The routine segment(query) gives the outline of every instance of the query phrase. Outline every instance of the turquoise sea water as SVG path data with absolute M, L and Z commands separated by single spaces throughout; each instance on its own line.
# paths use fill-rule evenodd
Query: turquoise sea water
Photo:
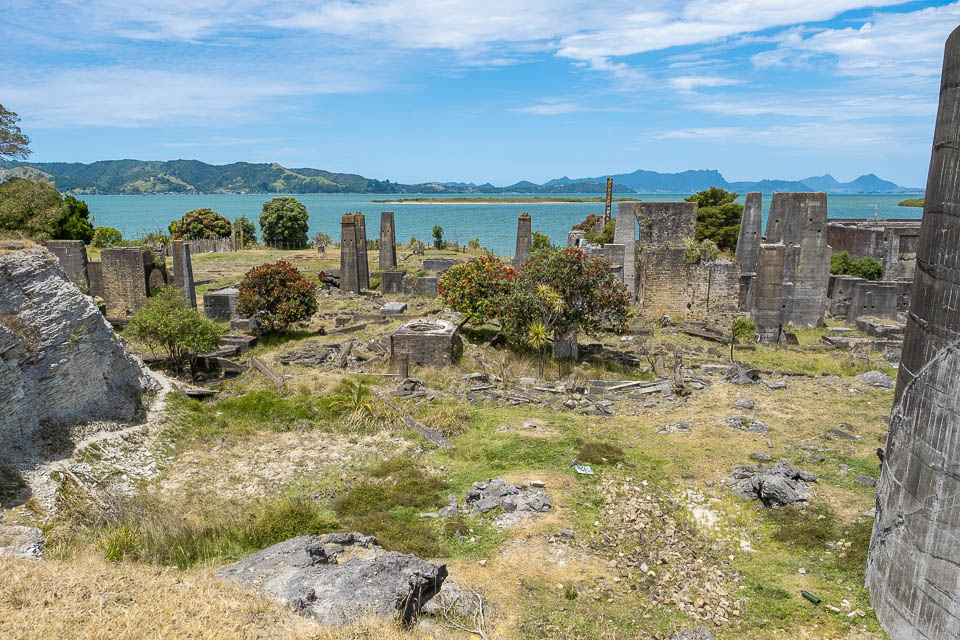
M 307 208 L 310 215 L 310 235 L 322 230 L 338 241 L 340 217 L 343 213 L 363 212 L 367 217 L 367 233 L 370 238 L 377 238 L 379 231 L 379 211 L 390 210 L 395 212 L 397 241 L 406 243 L 413 236 L 429 243 L 435 223 L 443 226 L 445 240 L 464 243 L 477 236 L 483 245 L 499 255 L 513 255 L 518 213 L 531 213 L 533 229 L 548 234 L 554 243 L 564 245 L 569 228 L 591 213 L 603 214 L 603 203 L 483 204 L 392 204 L 371 202 L 394 196 L 379 194 L 356 195 L 295 195 Z M 245 214 L 256 223 L 263 203 L 275 195 L 214 194 L 210 195 L 161 195 L 139 196 L 99 195 L 84 196 L 97 225 L 116 227 L 129 239 L 157 230 L 165 232 L 169 223 L 191 209 L 208 207 L 231 219 Z M 898 202 L 909 196 L 898 194 L 828 195 L 828 215 L 832 218 L 872 218 L 876 209 L 879 218 L 921 218 L 922 209 L 896 206 Z M 635 194 L 638 199 L 646 201 L 680 201 L 689 194 Z M 766 194 L 763 199 L 765 221 L 772 196 Z M 585 197 L 581 194 L 552 194 L 551 197 Z M 451 197 L 443 196 L 406 194 L 398 197 Z

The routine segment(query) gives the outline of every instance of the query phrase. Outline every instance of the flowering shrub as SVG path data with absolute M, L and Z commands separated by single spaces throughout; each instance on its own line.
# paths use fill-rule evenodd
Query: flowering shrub
M 561 335 L 574 328 L 592 334 L 605 325 L 618 329 L 626 323 L 630 305 L 628 289 L 611 273 L 609 260 L 587 256 L 583 251 L 576 249 L 550 249 L 534 253 L 518 275 L 509 294 L 502 299 L 497 312 L 502 321 L 505 333 L 518 344 L 526 342 L 531 325 L 542 320 L 547 312 L 552 316 L 550 324 L 555 336 Z M 547 288 L 560 300 L 555 305 L 540 292 Z
M 186 212 L 181 219 L 173 221 L 169 226 L 169 231 L 174 239 L 191 240 L 210 238 L 223 238 L 231 236 L 232 226 L 230 220 L 208 208 L 201 208 Z
M 489 320 L 498 315 L 500 308 L 500 300 L 509 290 L 511 281 L 517 276 L 513 269 L 494 256 L 483 256 L 468 263 L 455 266 L 443 273 L 439 280 L 438 287 L 440 295 L 447 306 L 465 316 L 464 322 L 468 321 L 478 323 Z
M 315 293 L 316 288 L 314 284 L 305 279 L 293 265 L 283 260 L 270 264 L 264 264 L 253 268 L 246 273 L 239 286 L 237 309 L 238 313 L 245 315 L 257 314 L 257 321 L 260 327 L 269 332 L 281 331 L 294 322 L 309 319 L 318 309 Z

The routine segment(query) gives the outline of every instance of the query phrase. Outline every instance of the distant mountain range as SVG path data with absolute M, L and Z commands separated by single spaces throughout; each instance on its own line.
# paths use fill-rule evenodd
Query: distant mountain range
M 607 176 L 572 179 L 566 176 L 538 184 L 524 180 L 505 187 L 461 182 L 433 182 L 406 184 L 368 178 L 355 174 L 340 173 L 308 168 L 287 168 L 275 163 L 212 165 L 194 160 L 158 161 L 117 160 L 88 163 L 28 163 L 0 161 L 0 181 L 14 177 L 39 178 L 53 182 L 60 191 L 76 194 L 250 193 L 367 193 L 386 194 L 407 193 L 482 194 L 509 193 L 537 194 L 562 193 L 604 193 Z M 846 193 L 898 193 L 923 191 L 904 187 L 871 174 L 864 175 L 851 182 L 841 183 L 828 174 L 796 181 L 772 180 L 728 182 L 717 170 L 690 170 L 678 173 L 667 173 L 639 170 L 632 173 L 612 175 L 616 193 L 692 193 L 714 186 L 740 192 L 755 191 L 770 193 L 776 191 Z

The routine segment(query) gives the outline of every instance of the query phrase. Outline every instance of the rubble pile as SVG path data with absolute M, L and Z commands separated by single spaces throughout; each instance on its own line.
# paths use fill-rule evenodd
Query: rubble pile
M 817 481 L 817 476 L 812 472 L 795 468 L 788 460 L 782 459 L 772 466 L 754 465 L 737 467 L 726 485 L 733 488 L 734 495 L 747 500 L 760 500 L 766 507 L 777 508 L 807 501 L 811 495 L 810 484 Z

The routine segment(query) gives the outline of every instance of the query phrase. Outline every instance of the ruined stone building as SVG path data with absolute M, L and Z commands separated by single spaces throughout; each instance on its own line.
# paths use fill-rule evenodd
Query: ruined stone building
M 924 213 L 917 244 L 915 276 L 896 391 L 877 494 L 877 508 L 867 565 L 867 582 L 878 619 L 893 640 L 946 640 L 960 637 L 960 427 L 960 394 L 956 391 L 960 373 L 960 141 L 960 27 L 950 35 L 945 50 L 939 106 L 925 198 Z
M 880 262 L 883 268 L 883 279 L 889 281 L 904 279 L 913 280 L 921 220 L 911 219 L 859 220 L 853 219 L 831 219 L 828 225 L 828 243 L 835 252 L 845 251 L 855 258 L 871 257 Z

